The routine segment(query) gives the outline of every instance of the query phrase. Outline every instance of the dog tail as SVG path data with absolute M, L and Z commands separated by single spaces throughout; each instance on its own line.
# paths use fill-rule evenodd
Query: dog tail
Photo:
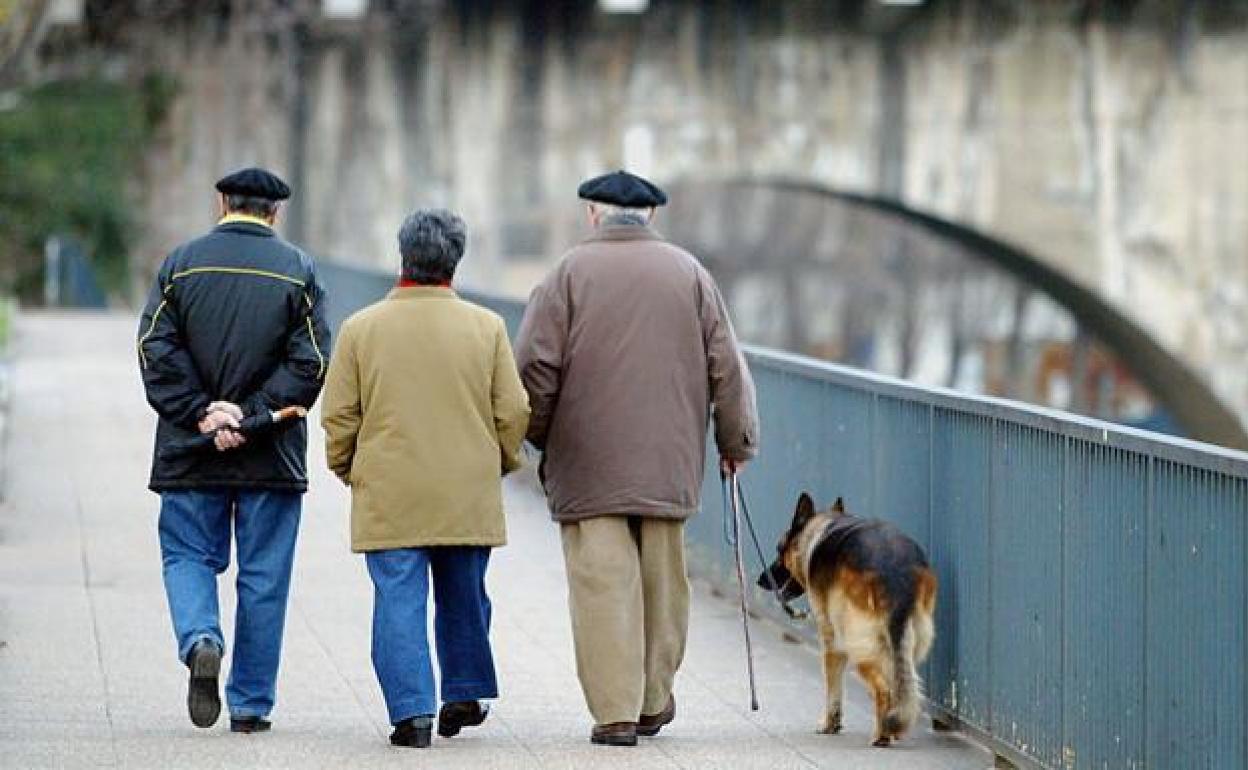
M 893 666 L 893 689 L 891 707 L 885 717 L 884 733 L 893 737 L 899 737 L 911 727 L 921 713 L 922 685 L 916 666 L 926 655 L 932 640 L 931 608 L 934 598 L 934 581 L 927 570 L 916 570 L 894 594 L 895 602 L 889 617 L 889 635 L 892 648 Z

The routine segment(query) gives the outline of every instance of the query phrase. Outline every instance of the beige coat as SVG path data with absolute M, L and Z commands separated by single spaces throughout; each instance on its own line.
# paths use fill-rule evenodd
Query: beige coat
M 719 291 L 709 273 L 689 253 L 660 239 L 654 231 L 639 225 L 608 226 L 570 251 L 533 293 L 516 343 L 517 359 L 533 411 L 527 438 L 545 451 L 540 472 L 555 519 L 573 521 L 601 515 L 635 515 L 684 519 L 699 508 L 708 420 L 713 411 L 716 444 L 722 457 L 744 460 L 754 456 L 758 442 L 758 424 L 753 383 Z
M 503 321 L 496 314 L 458 298 L 449 287 L 394 288 L 386 299 L 356 313 L 342 325 L 321 398 L 328 467 L 352 488 L 352 549 L 362 551 L 441 545 L 501 545 L 506 542 L 500 480 L 502 473 L 516 468 L 530 410 L 520 383 Z

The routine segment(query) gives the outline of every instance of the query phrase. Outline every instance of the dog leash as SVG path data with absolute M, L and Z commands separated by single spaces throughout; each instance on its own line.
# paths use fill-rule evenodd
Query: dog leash
M 783 597 L 781 593 L 782 586 L 776 585 L 767 569 L 768 563 L 755 529 L 749 509 L 744 487 L 734 473 L 735 493 L 733 502 L 734 506 L 739 498 L 742 515 L 764 573 L 766 587 L 789 618 L 798 621 L 804 620 L 809 616 L 805 610 L 795 610 Z M 727 500 L 729 483 L 727 477 L 721 473 L 721 491 L 725 501 L 724 510 L 724 521 L 725 539 L 732 546 L 737 547 L 737 537 L 730 529 Z
M 738 474 L 734 471 L 725 478 L 721 472 L 725 487 L 731 487 L 732 529 L 732 543 L 734 548 L 736 572 L 739 585 L 740 604 L 747 658 L 747 666 L 750 694 L 750 711 L 759 711 L 756 686 L 753 655 L 748 616 L 747 593 L 744 570 L 744 561 L 740 538 L 740 508 L 738 504 Z

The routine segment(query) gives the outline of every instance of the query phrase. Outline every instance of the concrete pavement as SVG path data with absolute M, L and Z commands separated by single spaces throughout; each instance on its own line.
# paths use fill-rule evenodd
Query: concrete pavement
M 177 662 L 162 589 L 155 526 L 158 499 L 145 489 L 154 417 L 143 400 L 133 346 L 135 318 L 115 313 L 25 314 L 18 328 L 8 496 L 0 508 L 0 767 L 357 767 L 390 766 L 488 767 L 981 768 L 992 766 L 991 755 L 957 735 L 918 730 L 895 748 L 880 750 L 867 747 L 871 719 L 867 699 L 856 680 L 849 686 L 845 734 L 836 737 L 814 734 L 822 703 L 822 679 L 814 650 L 783 641 L 778 627 L 760 622 L 755 633 L 761 712 L 748 712 L 740 627 L 734 604 L 697 587 L 687 661 L 677 681 L 678 720 L 634 750 L 590 746 L 587 739 L 590 723 L 576 682 L 557 533 L 529 476 L 508 480 L 506 490 L 511 545 L 497 552 L 489 575 L 495 607 L 494 643 L 503 693 L 486 724 L 425 751 L 392 749 L 386 742 L 389 728 L 369 658 L 371 590 L 361 559 L 348 551 L 347 493 L 325 468 L 315 427 L 309 454 L 313 490 L 306 499 L 272 734 L 232 736 L 222 720 L 214 730 L 195 730 L 185 715 L 185 669 Z M 232 570 L 221 583 L 227 640 L 232 610 Z

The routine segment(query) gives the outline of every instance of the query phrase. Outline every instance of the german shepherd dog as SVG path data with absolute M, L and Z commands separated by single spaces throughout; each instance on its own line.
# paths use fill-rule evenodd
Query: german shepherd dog
M 938 582 L 921 547 L 898 528 L 882 520 L 847 515 L 840 497 L 828 511 L 817 512 L 810 494 L 801 493 L 791 525 L 778 544 L 778 558 L 757 580 L 761 587 L 778 592 L 783 603 L 808 593 L 821 641 L 827 701 L 820 732 L 834 735 L 842 729 L 842 678 L 847 662 L 853 664 L 873 696 L 875 708 L 874 746 L 885 747 L 906 733 L 920 713 L 921 682 L 915 667 L 926 658 L 934 638 L 933 616 Z

